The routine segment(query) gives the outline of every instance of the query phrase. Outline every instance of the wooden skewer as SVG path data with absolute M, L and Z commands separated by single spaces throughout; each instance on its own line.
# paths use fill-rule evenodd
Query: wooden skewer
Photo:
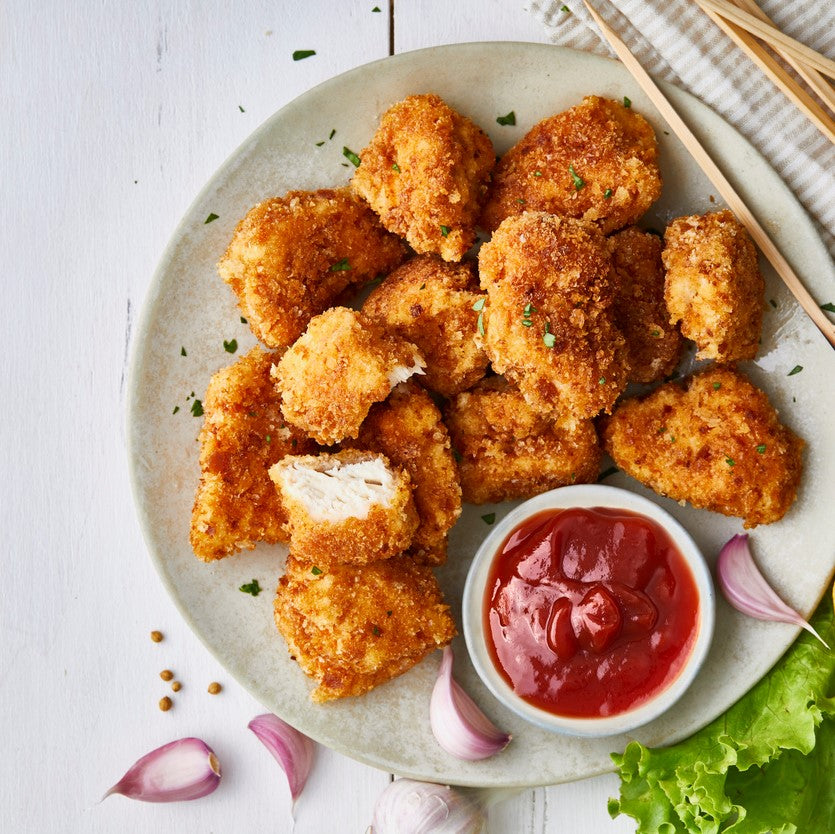
M 827 80 L 816 70 L 807 66 L 781 50 L 776 50 L 786 62 L 790 64 L 831 111 L 835 114 L 835 90 Z M 730 0 L 737 6 L 757 17 L 765 23 L 773 25 L 772 21 L 760 8 L 754 0 Z
M 798 60 L 826 75 L 831 78 L 835 78 L 835 62 L 821 55 L 809 47 L 785 34 L 775 27 L 765 23 L 757 17 L 739 8 L 726 0 L 699 0 L 701 6 L 705 6 L 778 49 L 790 54 Z
M 829 321 L 760 224 L 688 127 L 618 35 L 608 26 L 587 0 L 583 0 L 587 9 L 616 53 L 675 133 L 711 181 L 727 204 L 748 231 L 755 242 L 797 300 L 831 345 L 835 348 L 835 326 Z
M 711 10 L 702 0 L 696 0 L 706 13 L 763 71 L 833 144 L 835 141 L 835 122 L 806 91 L 801 88 L 795 81 L 760 43 L 757 39 L 747 32 Z

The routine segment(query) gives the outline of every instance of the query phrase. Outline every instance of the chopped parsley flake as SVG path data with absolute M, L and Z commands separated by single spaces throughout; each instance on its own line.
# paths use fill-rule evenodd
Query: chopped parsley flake
M 534 323 L 529 319 L 523 319 L 521 322 L 522 326 L 527 327 L 531 327 Z
M 179 412 L 180 408 L 180 406 L 179 405 L 175 405 L 174 410 L 173 408 L 172 414 L 175 414 Z
M 821 305 L 821 309 L 827 312 L 835 313 L 835 305 L 831 302 Z
M 545 331 L 543 337 L 543 342 L 547 348 L 553 348 L 555 345 L 555 338 L 554 334 L 550 332 L 550 323 L 546 320 L 545 327 Z
M 376 6 L 372 8 L 372 12 L 375 13 L 380 13 L 381 11 L 380 7 Z
M 601 385 L 605 384 L 606 382 L 606 381 L 605 377 L 602 377 L 598 380 L 598 384 Z
M 719 390 L 721 387 L 721 383 L 718 382 L 714 382 L 713 385 L 714 390 Z
M 271 442 L 271 435 L 267 434 L 265 437 L 265 442 L 268 444 L 272 443 Z
M 388 616 L 386 617 L 391 617 L 393 612 L 392 610 L 387 610 L 386 615 Z
M 488 525 L 492 525 L 495 521 L 496 517 L 496 512 L 492 512 L 481 516 L 482 520 Z
M 604 199 L 609 199 L 613 196 L 613 192 L 611 188 L 607 188 L 604 193 Z
M 573 183 L 576 190 L 581 190 L 585 185 L 584 181 L 576 172 L 572 164 L 568 166 L 568 170 L 572 178 Z
M 244 584 L 239 587 L 239 591 L 249 594 L 253 596 L 258 596 L 262 589 L 257 579 L 254 579 L 249 583 Z
M 241 316 L 240 319 L 241 323 L 243 324 L 247 324 L 248 322 L 248 321 L 245 317 Z
M 521 198 L 517 198 L 516 201 L 518 204 L 522 205 L 526 204 L 526 200 Z
M 212 222 L 216 220 L 219 216 L 213 212 L 209 214 L 204 222 L 204 225 Z
M 440 230 L 443 237 L 447 237 L 450 231 L 450 227 L 449 227 L 445 225 L 440 225 Z
M 561 12 L 568 13 L 570 14 L 571 12 L 570 8 L 565 5 L 562 5 L 560 9 Z
M 192 415 L 196 417 L 203 416 L 204 410 L 200 399 L 194 399 L 191 406 L 191 411 Z
M 535 177 L 540 178 L 543 176 L 541 171 L 535 171 L 533 175 Z
M 245 111 L 245 109 L 240 105 L 238 105 L 239 111 L 242 113 L 246 112 Z
M 460 463 L 463 459 L 463 457 L 459 450 L 453 446 L 451 450 L 454 458 L 457 463 Z
M 523 311 L 524 318 L 530 318 L 531 314 L 537 310 L 529 301 L 526 305 Z
M 510 111 L 509 113 L 504 116 L 500 116 L 496 118 L 497 123 L 503 126 L 516 126 L 516 117 L 514 111 Z
M 766 444 L 761 444 L 756 447 L 756 451 L 760 454 L 764 454 L 767 448 Z
M 426 288 L 426 284 L 424 282 L 419 288 L 419 290 L 424 290 Z
M 185 350 L 184 346 L 181 346 L 181 350 L 180 354 L 181 356 L 186 357 L 187 355 L 186 348 Z
M 347 147 L 343 146 L 343 154 L 355 167 L 359 167 L 361 163 L 361 160 L 359 156 Z
M 475 311 L 481 311 L 483 310 L 486 299 L 485 297 L 481 297 L 473 304 L 472 309 Z
M 477 328 L 480 335 L 483 336 L 485 335 L 484 321 L 483 320 L 484 314 L 483 310 L 478 314 L 477 324 Z
M 336 133 L 336 129 L 332 129 L 330 132 L 328 139 L 330 141 L 334 137 Z
M 731 467 L 735 466 L 735 462 L 732 458 L 728 457 L 725 460 L 726 464 Z
M 292 53 L 292 57 L 293 61 L 297 61 L 305 59 L 312 56 L 316 55 L 316 50 L 297 50 Z
M 776 309 L 778 305 L 777 306 L 777 302 L 773 299 L 769 299 L 769 302 L 772 307 Z
M 627 96 L 623 96 L 623 104 L 625 108 L 631 108 L 632 101 Z
M 324 146 L 325 140 L 321 140 L 323 141 L 316 142 L 315 145 L 318 147 Z
M 322 574 L 323 571 L 314 565 L 311 569 L 311 573 L 314 575 L 318 575 Z
M 402 172 L 399 166 L 396 162 L 392 164 L 391 169 L 398 173 Z
M 348 257 L 342 259 L 329 267 L 330 272 L 347 271 L 351 269 Z
M 376 636 L 380 636 L 382 632 L 381 631 L 379 627 L 375 624 L 373 624 L 372 627 L 372 633 Z
M 237 351 L 238 345 L 236 338 L 229 341 L 223 340 L 223 346 L 225 351 L 233 354 Z
M 669 438 L 670 443 L 675 443 L 676 439 L 677 438 L 673 435 L 670 435 Z
M 804 367 L 800 365 L 796 365 L 791 371 L 789 371 L 787 375 L 790 376 L 794 375 L 802 371 Z

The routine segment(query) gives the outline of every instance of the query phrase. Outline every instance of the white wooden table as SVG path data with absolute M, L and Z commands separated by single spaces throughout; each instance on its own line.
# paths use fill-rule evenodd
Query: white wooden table
M 0 447 L 3 451 L 0 509 L 2 552 L 0 680 L 0 830 L 28 834 L 59 832 L 365 832 L 375 799 L 392 777 L 322 748 L 292 825 L 285 778 L 245 725 L 264 709 L 223 671 L 184 624 L 158 581 L 142 539 L 131 498 L 125 450 L 125 384 L 132 330 L 164 244 L 197 191 L 245 137 L 276 110 L 318 82 L 387 54 L 445 43 L 482 40 L 545 41 L 544 32 L 519 0 L 396 0 L 393 29 L 388 0 L 251 0 L 245 3 L 175 0 L 79 2 L 6 0 L 0 20 L 0 135 L 2 298 L 6 334 L 0 356 Z M 99 806 L 98 799 L 136 758 L 164 742 L 187 735 L 200 736 L 215 748 L 224 768 L 224 781 L 214 794 L 198 802 L 151 806 L 114 796 Z M 628 819 L 609 820 L 605 800 L 618 789 L 613 775 L 574 784 L 527 791 L 492 810 L 489 830 L 496 834 L 624 832 L 635 830 Z M 171 712 L 161 713 L 156 702 L 170 690 L 157 675 L 167 667 L 184 683 Z M 316 49 L 316 57 L 293 63 L 295 49 Z M 225 687 L 215 698 L 205 692 L 213 679 Z M 148 639 L 153 628 L 166 635 L 158 645 Z

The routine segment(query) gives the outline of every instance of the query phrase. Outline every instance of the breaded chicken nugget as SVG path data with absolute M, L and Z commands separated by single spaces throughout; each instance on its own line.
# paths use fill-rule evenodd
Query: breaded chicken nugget
M 352 188 L 370 204 L 388 230 L 404 237 L 417 253 L 437 253 L 446 261 L 459 261 L 475 240 L 475 225 L 486 191 L 486 185 L 495 161 L 495 155 L 489 138 L 476 124 L 451 108 L 436 94 L 411 95 L 386 110 L 371 142 L 360 154 L 361 162 L 352 179 Z
M 521 393 L 501 377 L 493 377 L 482 381 L 470 391 L 460 394 L 449 403 L 444 416 L 458 455 L 464 501 L 477 504 L 528 498 L 554 488 L 570 484 L 594 482 L 598 475 L 601 452 L 592 420 L 563 422 L 541 415 L 530 407 Z
M 291 551 L 299 559 L 316 562 L 319 567 L 327 568 L 340 563 L 362 564 L 400 554 L 410 546 L 418 523 L 409 474 L 391 465 L 384 455 L 356 450 L 346 450 L 333 454 L 285 457 L 268 471 L 276 485 L 288 518 Z
M 677 383 L 665 384 L 644 398 L 624 400 L 602 426 L 604 447 L 621 469 L 662 495 L 722 514 L 744 518 L 746 528 L 777 521 L 784 516 L 795 499 L 801 475 L 803 441 L 781 423 L 767 396 L 734 367 L 712 366 Z
M 665 233 L 665 245 L 662 255 L 666 273 L 665 295 L 671 322 L 681 321 L 681 332 L 699 346 L 698 358 L 711 358 L 721 362 L 752 359 L 756 354 L 761 333 L 764 297 L 764 282 L 759 269 L 756 249 L 747 232 L 729 210 L 702 215 L 678 218 L 669 225 Z
M 418 380 L 427 387 L 449 397 L 470 387 L 485 375 L 488 363 L 483 347 L 477 340 L 476 325 L 477 317 L 472 308 L 479 298 L 478 283 L 471 263 L 448 264 L 436 256 L 422 255 L 407 262 L 394 271 L 370 295 L 363 306 L 363 313 L 389 330 L 416 344 L 426 362 L 425 375 Z
M 282 410 L 288 422 L 304 431 L 319 442 L 326 445 L 357 436 L 361 424 L 372 404 L 384 400 L 395 385 L 422 371 L 425 363 L 414 345 L 384 331 L 353 310 L 336 306 L 312 319 L 305 332 L 284 355 L 274 369 L 274 376 L 282 396 Z
M 641 115 L 621 103 L 590 95 L 577 106 L 539 122 L 497 164 L 480 224 L 489 231 L 496 229 L 505 218 L 527 210 L 542 211 L 593 222 L 606 234 L 637 221 L 661 194 L 661 180 L 657 162 L 657 144 L 653 129 Z
M 447 645 L 456 634 L 455 626 L 431 568 L 417 565 L 409 556 L 398 556 L 361 566 L 341 565 L 324 572 L 316 565 L 289 558 L 286 573 L 279 581 L 274 607 L 276 625 L 287 642 L 290 653 L 306 674 L 315 679 L 319 685 L 311 692 L 311 700 L 318 702 L 362 694 L 412 668 L 433 650 Z
M 248 321 L 255 336 L 267 346 L 276 348 L 287 347 L 303 332 L 310 319 L 330 306 L 346 287 L 363 283 L 389 272 L 406 257 L 406 249 L 402 242 L 384 230 L 372 211 L 345 188 L 339 190 L 291 191 L 281 198 L 270 199 L 252 208 L 238 225 L 228 249 L 218 264 L 219 273 L 237 295 L 241 311 Z
M 658 236 L 631 226 L 611 237 L 614 247 L 612 258 L 616 281 L 615 304 L 615 320 L 626 340 L 627 363 L 630 368 L 629 381 L 648 383 L 659 380 L 671 373 L 680 359 L 684 343 L 677 326 L 669 324 L 669 315 L 664 298 L 664 271 L 661 259 L 662 242 Z
M 358 439 L 353 444 L 360 448 L 382 452 L 393 464 L 406 470 L 411 478 L 414 499 L 420 521 L 409 552 L 421 564 L 440 565 L 446 561 L 448 532 L 461 514 L 461 488 L 458 470 L 453 454 L 449 435 L 440 412 L 430 396 L 411 381 L 395 388 L 385 402 L 374 406 L 361 427 Z
M 479 252 L 480 282 L 489 295 L 485 309 L 486 349 L 494 369 L 518 385 L 528 403 L 538 411 L 585 419 L 611 407 L 626 384 L 627 374 L 624 339 L 614 322 L 614 289 L 610 254 L 612 245 L 592 224 L 539 212 L 531 212 L 505 220 Z
M 259 540 L 272 543 L 288 541 L 285 526 L 287 516 L 268 474 L 269 467 L 287 454 L 312 452 L 316 445 L 301 432 L 287 425 L 280 409 L 281 398 L 270 377 L 271 365 L 279 357 L 255 347 L 232 365 L 217 372 L 211 379 L 203 402 L 204 422 L 199 436 L 201 477 L 193 508 L 190 532 L 191 543 L 196 555 L 204 561 L 216 560 L 245 548 L 252 549 Z

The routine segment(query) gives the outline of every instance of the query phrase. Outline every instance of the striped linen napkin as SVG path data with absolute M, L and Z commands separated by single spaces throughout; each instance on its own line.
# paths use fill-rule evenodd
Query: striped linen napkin
M 622 38 L 648 72 L 694 94 L 736 127 L 765 157 L 794 192 L 815 222 L 828 249 L 835 258 L 835 148 L 758 68 L 692 0 L 593 0 L 596 10 Z M 831 0 L 805 0 L 793 3 L 782 0 L 759 0 L 759 5 L 781 30 L 828 57 L 835 57 L 835 3 Z M 526 9 L 543 22 L 553 43 L 615 57 L 580 0 L 527 0 Z

